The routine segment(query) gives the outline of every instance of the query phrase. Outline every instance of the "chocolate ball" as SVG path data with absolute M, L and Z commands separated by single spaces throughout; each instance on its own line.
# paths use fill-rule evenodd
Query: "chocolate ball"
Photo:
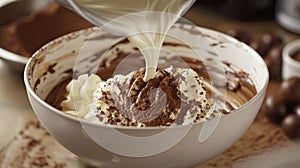
M 294 113 L 298 115 L 300 118 L 300 100 L 298 103 L 294 108 Z
M 250 36 L 247 32 L 235 29 L 229 29 L 226 33 L 231 36 L 247 44 L 249 44 L 250 40 Z
M 283 119 L 282 123 L 282 127 L 286 135 L 291 138 L 295 138 L 300 137 L 300 118 L 297 114 L 291 113 L 293 114 L 290 114 Z
M 280 88 L 283 92 L 284 93 L 287 100 L 291 102 L 296 102 L 300 101 L 300 78 L 296 77 L 292 77 L 288 79 L 283 81 L 281 84 Z
M 270 75 L 270 79 L 273 80 L 279 80 L 281 79 L 282 61 L 282 57 L 281 55 L 283 46 L 281 45 L 276 45 L 272 47 L 271 47 L 267 53 L 264 58 L 265 62 L 268 67 L 268 68 Z
M 270 47 L 274 45 L 281 44 L 282 44 L 282 40 L 283 41 L 281 37 L 277 34 L 273 32 L 268 32 L 270 33 L 266 33 L 263 35 L 261 41 L 262 39 L 263 44 Z
M 266 116 L 269 120 L 271 122 L 276 124 L 280 124 L 283 119 L 288 113 L 286 106 L 285 99 L 283 94 L 278 93 L 276 94 L 271 95 L 266 98 L 264 112 Z
M 251 41 L 249 45 L 250 45 L 251 49 L 252 48 L 259 53 L 261 57 L 264 57 L 266 53 L 267 49 L 268 48 L 264 48 L 266 47 L 261 43 L 263 42 L 256 40 L 255 41 Z
M 275 59 L 281 62 L 282 58 L 282 53 L 283 45 L 279 44 L 277 45 L 275 45 L 270 48 L 266 55 L 266 57 L 268 57 L 272 59 Z
M 250 46 L 254 49 L 263 57 L 265 57 L 265 56 L 272 47 L 276 45 L 282 45 L 282 41 L 281 37 L 280 37 L 275 33 L 265 33 L 261 38 L 257 40 L 250 43 Z
M 281 62 L 275 59 L 269 58 L 271 57 L 267 57 L 265 58 L 264 59 L 264 60 L 268 68 L 269 73 L 270 77 L 270 80 L 277 80 L 281 79 Z

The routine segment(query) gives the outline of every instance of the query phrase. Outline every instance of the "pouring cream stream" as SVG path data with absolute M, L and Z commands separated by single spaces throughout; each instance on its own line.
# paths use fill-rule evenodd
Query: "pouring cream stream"
M 69 4 L 81 15 L 94 24 L 116 34 L 128 37 L 128 38 L 140 51 L 144 56 L 146 64 L 146 69 L 144 81 L 147 81 L 152 78 L 156 71 L 158 61 L 161 48 L 166 35 L 171 27 L 191 6 L 196 0 L 118 0 L 68 0 Z

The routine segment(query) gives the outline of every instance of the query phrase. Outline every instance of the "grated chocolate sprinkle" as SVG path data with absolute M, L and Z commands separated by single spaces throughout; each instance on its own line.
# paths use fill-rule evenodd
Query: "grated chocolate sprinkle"
M 178 73 L 175 69 L 171 69 L 170 73 L 165 70 L 158 69 L 153 78 L 146 82 L 143 80 L 145 72 L 144 68 L 141 69 L 133 73 L 131 77 L 120 80 L 114 78 L 108 81 L 108 85 L 112 86 L 111 90 L 104 93 L 100 96 L 99 100 L 109 105 L 109 106 L 105 115 L 99 107 L 97 116 L 100 122 L 111 125 L 132 126 L 136 126 L 140 124 L 141 127 L 150 126 L 162 126 L 179 125 L 183 124 L 188 113 L 190 118 L 194 118 L 196 122 L 206 117 L 206 111 L 210 110 L 211 106 L 206 100 L 202 102 L 198 100 L 189 99 L 182 93 L 188 90 L 185 90 L 181 92 L 179 88 L 179 83 L 186 80 L 186 78 Z M 203 83 L 199 80 L 202 78 L 195 78 L 198 83 L 203 87 L 204 87 Z M 195 90 L 196 85 L 189 86 Z M 107 119 L 104 122 L 103 113 Z M 202 91 L 200 95 L 205 95 Z M 172 71 L 175 76 L 171 75 Z M 200 110 L 202 114 L 198 114 Z

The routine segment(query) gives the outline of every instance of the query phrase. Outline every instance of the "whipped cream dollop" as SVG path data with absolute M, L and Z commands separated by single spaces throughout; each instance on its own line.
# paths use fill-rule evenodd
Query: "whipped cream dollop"
M 63 111 L 68 114 L 93 122 L 97 123 L 113 125 L 142 127 L 149 126 L 160 126 L 183 125 L 208 120 L 221 114 L 220 110 L 216 104 L 207 98 L 206 91 L 203 79 L 193 70 L 188 68 L 177 68 L 171 67 L 161 70 L 157 70 L 153 78 L 146 82 L 143 79 L 145 73 L 145 69 L 132 72 L 126 75 L 117 75 L 103 82 L 100 77 L 96 75 L 92 75 L 88 76 L 87 74 L 81 76 L 77 79 L 72 80 L 67 87 L 67 91 L 66 100 L 62 102 Z
M 84 118 L 90 110 L 89 109 L 91 105 L 93 102 L 94 92 L 98 87 L 99 82 L 101 82 L 101 78 L 98 76 L 93 74 L 89 76 L 88 74 L 84 74 L 84 75 L 79 76 L 79 78 L 75 80 L 73 80 L 68 84 L 66 88 L 68 95 L 66 96 L 66 100 L 65 100 L 61 103 L 62 109 L 64 112 L 73 116 L 80 118 Z

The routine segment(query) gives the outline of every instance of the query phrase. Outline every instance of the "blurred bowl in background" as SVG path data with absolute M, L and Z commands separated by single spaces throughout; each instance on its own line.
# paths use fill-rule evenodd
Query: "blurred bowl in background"
M 300 1 L 298 0 L 277 0 L 276 3 L 276 7 L 275 18 L 280 25 L 287 30 L 292 32 L 295 33 L 300 34 Z
M 10 2 L 9 2 L 1 6 L 1 3 L 0 6 L 0 26 L 16 20 L 21 18 L 22 17 L 29 15 L 32 11 L 36 11 L 41 9 L 49 5 L 52 2 L 49 0 L 42 0 L 44 1 L 38 0 L 15 0 Z
M 93 26 L 91 24 L 76 14 L 66 9 L 61 7 L 49 0 L 23 0 L 12 2 L 0 7 L 0 56 L 6 63 L 10 67 L 18 72 L 22 72 L 26 63 L 35 51 L 45 44 L 52 40 L 65 34 Z
M 2 26 L 19 19 L 23 17 L 28 16 L 31 12 L 39 10 L 49 5 L 50 1 L 48 0 L 18 0 L 20 1 L 15 1 L 9 2 L 0 7 L 0 26 Z M 0 46 L 0 58 L 1 58 L 11 67 L 16 70 L 20 72 L 24 69 L 25 65 L 28 60 L 28 58 L 10 51 Z
M 285 47 L 284 47 L 282 56 L 283 61 L 282 70 L 282 77 L 283 79 L 287 79 L 291 77 L 299 77 L 300 79 L 300 39 L 288 43 Z

